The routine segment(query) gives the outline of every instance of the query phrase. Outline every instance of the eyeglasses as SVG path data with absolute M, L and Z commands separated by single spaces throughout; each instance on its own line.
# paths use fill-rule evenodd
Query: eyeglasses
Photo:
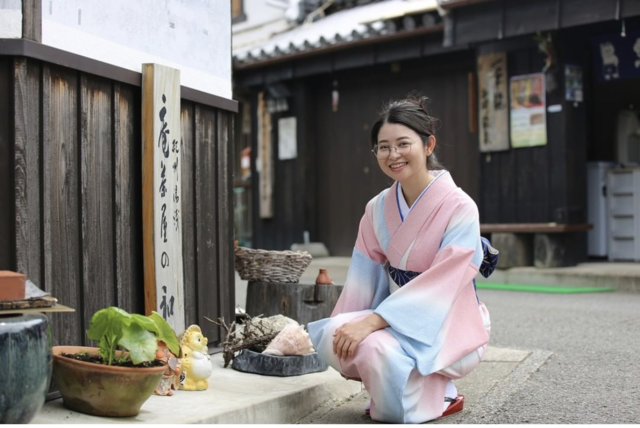
M 385 143 L 374 146 L 372 151 L 375 156 L 379 159 L 387 159 L 390 155 L 393 149 L 397 154 L 402 155 L 406 155 L 411 152 L 411 147 L 414 143 L 407 142 L 403 141 L 399 145 L 395 146 Z

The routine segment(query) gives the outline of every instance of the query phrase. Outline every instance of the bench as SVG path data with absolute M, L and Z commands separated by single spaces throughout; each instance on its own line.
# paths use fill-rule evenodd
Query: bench
M 593 225 L 588 223 L 574 224 L 544 223 L 487 223 L 479 225 L 483 236 L 489 236 L 493 246 L 500 251 L 500 255 L 497 267 L 501 269 L 522 266 L 534 266 L 541 268 L 561 267 L 572 266 L 586 260 L 587 241 L 585 232 L 592 229 Z

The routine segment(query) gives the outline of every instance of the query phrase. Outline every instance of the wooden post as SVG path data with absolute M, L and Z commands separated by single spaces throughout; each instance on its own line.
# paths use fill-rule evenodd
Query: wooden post
M 180 148 L 181 103 L 180 90 L 180 74 L 178 70 L 156 64 L 143 64 L 142 101 L 143 179 L 143 236 L 145 311 L 148 315 L 154 310 L 161 314 L 178 334 L 184 331 L 185 326 L 182 245 L 182 226 L 180 180 L 181 163 Z
M 22 37 L 40 43 L 42 42 L 42 0 L 22 0 L 22 13 L 23 17 L 22 22 Z

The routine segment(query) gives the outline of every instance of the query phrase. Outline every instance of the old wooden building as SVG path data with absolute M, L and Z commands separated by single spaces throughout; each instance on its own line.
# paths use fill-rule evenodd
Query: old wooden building
M 0 40 L 0 223 L 0 270 L 17 270 L 76 312 L 71 314 L 51 314 L 55 344 L 74 345 L 86 344 L 90 317 L 96 310 L 114 305 L 131 312 L 145 312 L 142 231 L 142 202 L 141 62 L 167 62 L 136 46 L 119 45 L 114 57 L 124 62 L 128 55 L 141 61 L 136 71 L 121 63 L 97 59 L 91 55 L 107 55 L 112 42 L 99 36 L 100 30 L 126 41 L 128 36 L 108 27 L 115 24 L 113 14 L 125 8 L 103 9 L 101 5 L 82 5 L 83 11 L 55 9 L 39 0 L 22 1 L 22 26 L 15 35 Z M 181 183 L 185 324 L 198 323 L 213 346 L 221 339 L 218 327 L 205 321 L 203 316 L 232 318 L 234 305 L 233 254 L 231 178 L 233 123 L 238 104 L 231 99 L 230 65 L 222 82 L 228 82 L 228 90 L 197 87 L 189 77 L 188 65 L 183 63 L 181 97 Z M 231 22 L 229 5 L 215 10 L 201 10 L 202 18 L 215 13 L 229 31 Z M 218 39 L 222 60 L 230 61 L 230 37 Z M 2 21 L 8 24 L 13 16 L 11 9 L 0 9 Z M 77 27 L 63 25 L 66 11 L 73 14 Z M 151 12 L 140 5 L 125 10 L 143 15 Z M 209 30 L 216 22 L 192 22 Z M 147 33 L 162 42 L 161 30 Z M 81 26 L 93 20 L 102 23 L 88 28 Z M 176 18 L 168 1 L 169 20 Z M 182 59 L 173 57 L 173 65 L 179 67 Z M 87 45 L 91 52 L 80 53 Z M 69 42 L 65 50 L 59 44 Z
M 314 18 L 263 43 L 234 50 L 235 91 L 243 106 L 236 130 L 238 149 L 251 145 L 252 237 L 254 248 L 283 249 L 302 241 L 307 230 L 311 241 L 325 242 L 332 255 L 350 255 L 366 202 L 389 184 L 370 152 L 369 131 L 382 103 L 416 90 L 432 98 L 432 113 L 442 121 L 437 133 L 440 158 L 458 183 L 479 205 L 484 233 L 511 232 L 529 238 L 530 247 L 537 233 L 548 241 L 536 240 L 536 251 L 549 252 L 550 264 L 571 265 L 588 258 L 589 201 L 587 173 L 589 162 L 609 161 L 620 166 L 616 144 L 618 111 L 637 108 L 640 78 L 632 69 L 623 73 L 623 65 L 640 59 L 640 40 L 635 51 L 620 53 L 634 44 L 640 29 L 640 3 L 630 0 L 540 0 L 521 2 L 499 0 L 411 2 L 389 1 L 354 2 L 340 1 Z M 290 151 L 291 130 L 283 118 L 295 118 L 295 153 L 284 157 L 279 152 Z M 611 46 L 619 53 L 608 60 L 602 50 Z M 603 74 L 602 70 L 615 63 L 621 70 Z M 520 94 L 525 92 L 528 101 L 521 103 Z M 538 81 L 542 89 L 530 89 Z M 521 118 L 530 122 L 522 128 Z M 313 0 L 302 3 L 313 7 Z

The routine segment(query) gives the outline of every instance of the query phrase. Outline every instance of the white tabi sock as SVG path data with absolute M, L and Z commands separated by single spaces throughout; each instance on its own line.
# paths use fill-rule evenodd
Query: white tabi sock
M 451 380 L 449 380 L 446 386 L 445 397 L 446 398 L 451 398 L 455 399 L 457 396 L 457 389 Z M 444 411 L 448 408 L 451 403 L 446 401 L 444 403 L 443 411 Z

